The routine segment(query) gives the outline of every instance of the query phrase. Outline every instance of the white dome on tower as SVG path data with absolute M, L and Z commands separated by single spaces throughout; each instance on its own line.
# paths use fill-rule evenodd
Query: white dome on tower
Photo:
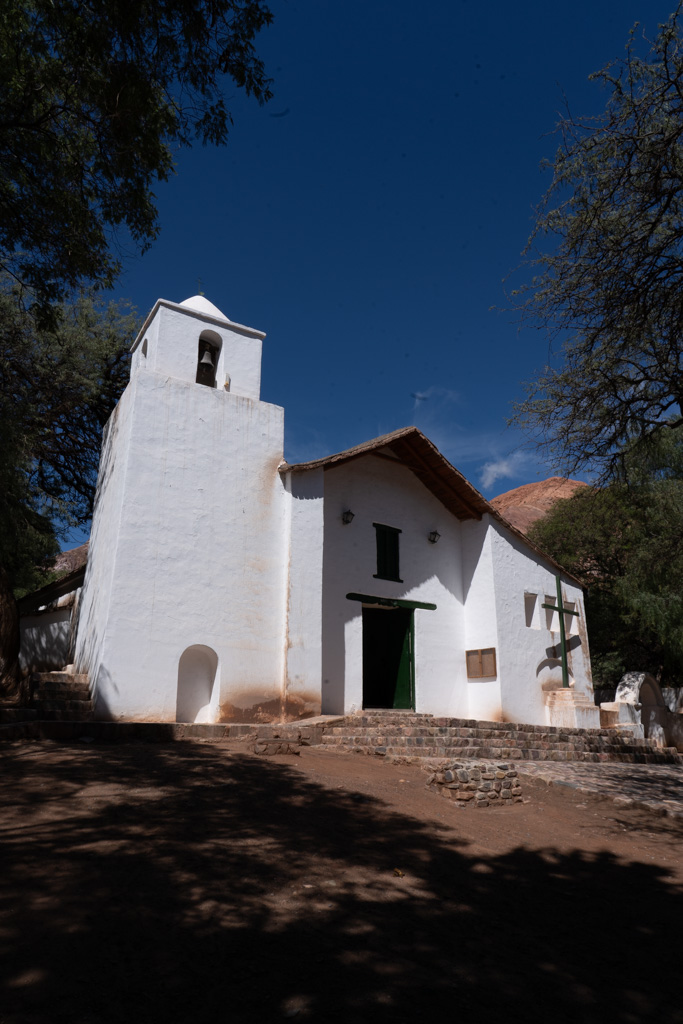
M 195 295 L 181 302 L 180 306 L 188 308 L 200 313 L 221 319 L 230 322 L 227 316 L 203 295 Z

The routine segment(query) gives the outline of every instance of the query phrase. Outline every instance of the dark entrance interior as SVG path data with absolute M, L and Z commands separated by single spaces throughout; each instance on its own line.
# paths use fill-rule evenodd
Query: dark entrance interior
M 413 665 L 413 631 L 412 627 L 413 613 L 411 609 L 367 608 L 362 609 L 363 645 L 363 708 L 413 709 L 414 704 Z

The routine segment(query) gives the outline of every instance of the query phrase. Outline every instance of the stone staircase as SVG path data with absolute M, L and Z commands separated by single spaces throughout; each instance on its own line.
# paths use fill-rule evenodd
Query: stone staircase
M 37 713 L 35 709 L 21 705 L 2 705 L 0 708 L 0 726 L 1 726 L 37 721 Z
M 592 729 L 570 728 L 433 717 L 427 714 L 389 711 L 365 711 L 338 721 L 324 728 L 321 743 L 323 747 L 386 756 L 457 759 L 470 758 L 490 760 L 535 760 L 594 762 L 613 761 L 644 764 L 683 764 L 683 756 L 674 748 L 659 747 L 652 743 L 609 728 Z
M 568 729 L 599 729 L 601 725 L 599 708 L 586 694 L 579 692 L 572 688 L 563 688 L 548 692 L 545 696 L 545 701 L 550 723 L 555 727 L 563 730 Z
M 94 709 L 94 702 L 92 701 L 88 676 L 64 671 L 34 673 L 31 678 L 33 690 L 29 709 L 35 712 L 35 717 L 41 721 L 66 721 L 77 722 L 91 720 Z

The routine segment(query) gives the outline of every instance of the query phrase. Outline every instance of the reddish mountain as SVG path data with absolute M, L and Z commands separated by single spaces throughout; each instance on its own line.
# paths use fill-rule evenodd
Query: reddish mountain
M 53 570 L 59 572 L 72 572 L 85 566 L 88 554 L 89 542 L 85 543 L 73 549 L 61 552 L 57 557 L 53 566 Z
M 584 482 L 561 477 L 551 477 L 546 480 L 517 487 L 490 500 L 491 505 L 513 526 L 525 535 L 533 523 L 543 517 L 559 499 L 569 498 L 577 489 L 588 486 Z

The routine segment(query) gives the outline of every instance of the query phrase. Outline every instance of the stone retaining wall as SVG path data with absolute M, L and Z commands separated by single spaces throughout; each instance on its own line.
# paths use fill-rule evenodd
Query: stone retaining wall
M 429 772 L 428 788 L 439 792 L 443 797 L 454 800 L 463 805 L 468 803 L 472 806 L 480 807 L 509 805 L 522 802 L 522 790 L 517 771 L 505 763 L 471 763 L 455 762 L 451 764 L 426 765 L 424 770 Z
M 54 721 L 36 720 L 7 722 L 3 724 L 0 715 L 0 740 L 32 740 L 49 739 L 61 742 L 70 742 L 78 740 L 112 743 L 120 742 L 124 743 L 137 742 L 162 743 L 180 741 L 192 741 L 215 742 L 238 739 L 272 747 L 268 752 L 280 752 L 279 747 L 295 747 L 315 745 L 321 742 L 323 729 L 321 725 L 303 723 L 294 725 L 215 724 L 110 722 L 100 721 Z

